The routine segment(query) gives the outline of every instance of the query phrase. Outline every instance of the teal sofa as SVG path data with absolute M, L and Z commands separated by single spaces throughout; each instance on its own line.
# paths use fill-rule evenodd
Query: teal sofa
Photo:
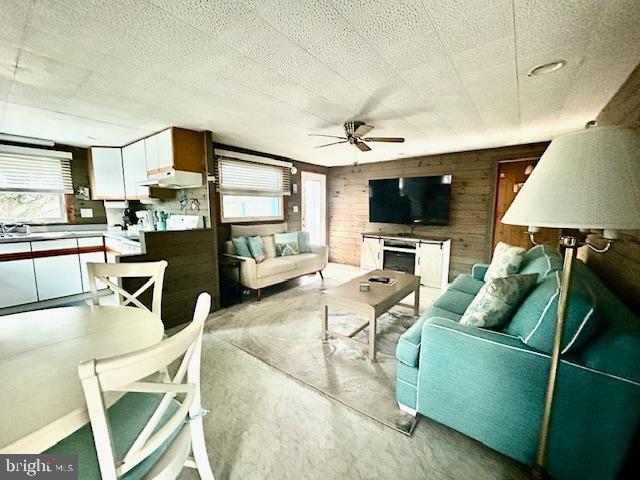
M 510 457 L 529 465 L 534 464 L 548 375 L 562 258 L 558 252 L 546 246 L 537 246 L 527 252 L 519 273 L 538 273 L 537 285 L 501 331 L 482 329 L 459 324 L 458 320 L 483 284 L 486 265 L 475 265 L 471 275 L 460 275 L 436 301 L 402 336 L 397 347 L 397 400 L 402 410 L 413 414 L 420 413 L 463 433 Z M 632 445 L 637 442 L 640 418 L 640 319 L 625 307 L 582 262 L 577 261 L 569 294 L 569 303 L 551 423 L 547 462 L 547 471 L 558 480 L 614 479 L 620 477 Z

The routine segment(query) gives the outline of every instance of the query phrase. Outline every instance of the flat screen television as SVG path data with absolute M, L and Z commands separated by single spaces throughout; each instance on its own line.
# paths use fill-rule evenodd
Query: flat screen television
M 437 225 L 447 225 L 449 221 L 450 198 L 452 175 L 447 175 L 437 176 L 409 177 L 369 180 L 369 221 L 379 223 Z

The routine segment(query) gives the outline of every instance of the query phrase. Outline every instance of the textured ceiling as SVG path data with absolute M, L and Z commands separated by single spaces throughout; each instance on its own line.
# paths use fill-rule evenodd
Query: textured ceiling
M 353 0 L 32 0 L 0 0 L 0 132 L 47 138 L 74 145 L 119 145 L 170 125 L 213 130 L 216 141 L 327 165 L 362 162 L 543 140 L 580 127 L 598 113 L 640 60 L 640 2 L 636 0 Z M 348 144 L 314 150 L 322 141 L 307 137 L 308 132 L 342 135 L 341 123 L 356 118 L 377 126 L 371 136 L 403 135 L 408 140 L 403 144 L 376 144 L 371 152 L 361 153 Z M 530 67 L 556 59 L 567 60 L 565 69 L 540 77 L 527 77 Z

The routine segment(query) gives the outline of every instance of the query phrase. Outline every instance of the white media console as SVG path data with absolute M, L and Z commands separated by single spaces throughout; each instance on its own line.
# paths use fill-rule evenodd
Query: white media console
M 434 239 L 370 233 L 363 233 L 361 249 L 361 270 L 367 270 L 382 269 L 397 270 L 418 275 L 421 279 L 421 285 L 444 289 L 448 287 L 448 280 L 451 239 Z

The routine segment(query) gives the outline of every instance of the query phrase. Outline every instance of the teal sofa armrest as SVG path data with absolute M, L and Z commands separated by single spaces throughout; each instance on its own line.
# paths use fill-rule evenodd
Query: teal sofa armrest
M 487 270 L 488 270 L 489 266 L 488 264 L 483 264 L 477 263 L 479 264 L 474 264 L 472 268 L 472 277 L 477 280 L 484 281 L 484 277 Z
M 549 369 L 550 356 L 525 346 L 518 338 L 503 333 L 466 326 L 441 318 L 429 318 L 423 324 L 418 379 L 417 411 L 422 414 L 451 427 L 513 458 L 530 465 L 534 463 Z M 640 421 L 640 384 L 582 366 L 564 359 L 560 363 L 550 430 L 548 453 L 548 470 L 552 477 L 564 480 L 615 478 L 622 465 Z

